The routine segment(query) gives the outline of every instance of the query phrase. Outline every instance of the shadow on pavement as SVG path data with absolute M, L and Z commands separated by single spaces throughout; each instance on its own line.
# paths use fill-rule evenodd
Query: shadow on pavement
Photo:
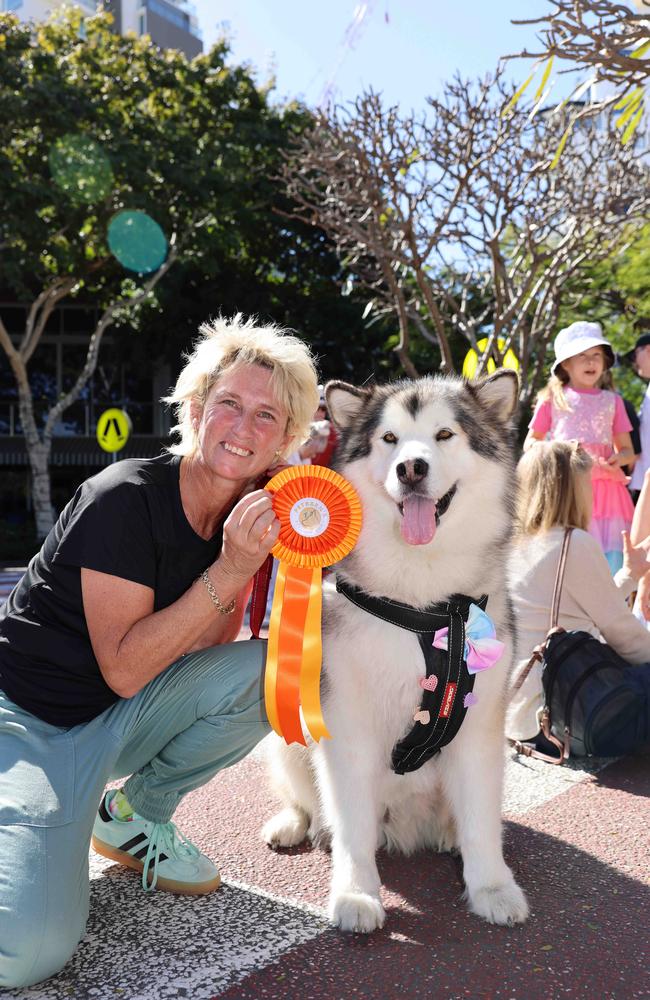
M 471 915 L 461 897 L 462 886 L 459 860 L 449 855 L 419 854 L 409 857 L 379 855 L 388 915 L 384 929 L 368 936 L 340 934 L 327 928 L 319 916 L 229 884 L 207 898 L 181 898 L 162 893 L 142 894 L 137 875 L 111 864 L 92 884 L 89 929 L 72 963 L 62 974 L 36 988 L 4 995 L 43 1000 L 93 1000 L 123 996 L 129 1000 L 161 1000 L 185 997 L 230 1000 L 345 1000 L 349 997 L 448 1000 L 461 997 L 530 1000 L 566 996 L 619 1000 L 648 996 L 650 890 L 646 884 L 571 843 L 534 828 L 524 821 L 505 824 L 505 853 L 529 899 L 532 913 L 527 924 L 511 928 L 493 926 Z M 295 897 L 302 896 L 301 883 L 316 866 L 326 886 L 330 858 L 322 851 L 273 856 L 261 843 L 259 858 L 248 859 L 268 888 L 265 852 L 277 866 L 292 866 Z M 232 830 L 221 828 L 220 837 L 238 836 L 243 823 L 257 820 L 254 809 Z M 595 849 L 609 820 L 603 817 Z
M 650 988 L 647 924 L 650 904 L 650 889 L 585 852 L 519 824 L 508 823 L 505 838 L 506 856 L 528 896 L 532 912 L 528 923 L 512 928 L 492 926 L 470 914 L 461 898 L 460 863 L 447 855 L 418 854 L 408 858 L 382 856 L 380 866 L 388 915 L 384 929 L 369 936 L 344 936 L 331 931 L 291 951 L 269 967 L 220 995 L 223 1000 L 257 1000 L 261 998 L 327 1000 L 354 996 L 390 1000 L 397 998 L 506 998 L 528 1000 L 562 996 L 611 998 L 617 1000 L 647 996 Z

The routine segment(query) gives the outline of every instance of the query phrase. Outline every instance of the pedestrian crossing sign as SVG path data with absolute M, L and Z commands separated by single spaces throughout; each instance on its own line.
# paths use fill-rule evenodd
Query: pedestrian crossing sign
M 124 410 L 117 408 L 111 408 L 104 411 L 98 419 L 96 435 L 98 443 L 103 450 L 110 453 L 114 453 L 121 450 L 127 443 L 131 430 L 131 422 L 129 416 Z

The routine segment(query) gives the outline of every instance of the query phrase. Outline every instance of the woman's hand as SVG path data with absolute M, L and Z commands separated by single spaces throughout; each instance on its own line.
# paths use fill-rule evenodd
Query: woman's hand
M 246 585 L 264 562 L 278 537 L 280 529 L 280 523 L 273 510 L 271 494 L 263 490 L 257 490 L 242 498 L 233 509 L 224 524 L 222 550 L 214 565 L 219 570 L 219 574 L 227 578 L 238 589 Z
M 650 563 L 648 560 L 648 553 L 650 549 L 650 535 L 648 536 L 636 546 L 632 545 L 628 531 L 622 531 L 623 547 L 623 567 L 628 574 L 636 581 L 643 580 L 650 569 Z
M 650 621 L 650 571 L 640 578 L 637 594 L 637 604 L 645 621 Z

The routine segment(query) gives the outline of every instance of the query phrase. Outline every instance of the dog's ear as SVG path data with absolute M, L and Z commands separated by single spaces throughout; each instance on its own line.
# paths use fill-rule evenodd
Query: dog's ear
M 373 394 L 373 388 L 359 388 L 342 381 L 335 380 L 327 383 L 325 387 L 325 394 L 328 411 L 333 422 L 338 429 L 342 430 L 349 426 L 361 412 Z
M 517 373 L 510 369 L 501 369 L 486 378 L 470 383 L 481 403 L 489 409 L 501 421 L 507 421 L 515 411 L 518 402 L 519 380 Z

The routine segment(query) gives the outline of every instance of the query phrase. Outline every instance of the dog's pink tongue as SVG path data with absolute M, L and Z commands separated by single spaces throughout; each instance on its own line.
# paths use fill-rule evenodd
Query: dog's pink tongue
M 411 495 L 403 501 L 403 515 L 401 523 L 401 535 L 407 543 L 413 545 L 428 544 L 433 538 L 436 531 L 436 505 L 433 500 L 417 495 Z

